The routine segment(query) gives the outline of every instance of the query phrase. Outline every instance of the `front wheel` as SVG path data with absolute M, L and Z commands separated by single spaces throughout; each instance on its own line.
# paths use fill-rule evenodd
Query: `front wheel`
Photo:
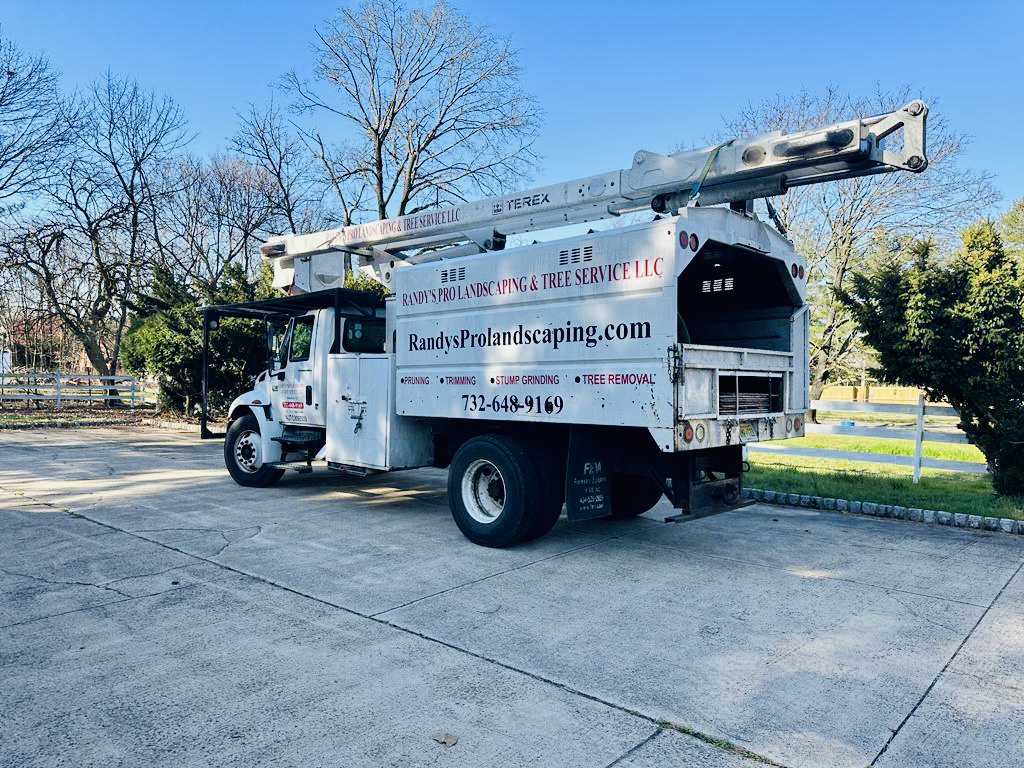
M 448 486 L 449 505 L 454 519 L 461 532 L 472 542 L 487 547 L 505 547 L 528 538 L 535 528 L 542 490 L 536 467 L 523 443 L 515 438 L 503 435 L 483 435 L 469 439 L 456 451 L 449 469 Z
M 240 485 L 248 487 L 268 487 L 277 482 L 284 474 L 283 470 L 265 464 L 262 449 L 262 442 L 258 420 L 254 415 L 248 414 L 234 421 L 228 429 L 224 446 L 225 463 L 231 477 Z

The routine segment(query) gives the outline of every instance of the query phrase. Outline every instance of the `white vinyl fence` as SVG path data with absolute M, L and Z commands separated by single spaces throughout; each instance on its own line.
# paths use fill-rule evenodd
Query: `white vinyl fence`
M 949 406 L 925 404 L 923 394 L 916 405 L 829 401 L 811 401 L 811 408 L 820 411 L 861 412 L 915 416 L 916 423 L 913 428 L 882 426 L 850 426 L 806 423 L 805 434 L 828 434 L 910 440 L 914 441 L 914 450 L 911 456 L 780 445 L 776 443 L 756 443 L 748 446 L 748 451 L 900 465 L 912 467 L 914 483 L 919 482 L 922 467 L 983 474 L 988 471 L 986 463 L 935 459 L 922 456 L 922 445 L 924 441 L 968 443 L 966 436 L 958 429 L 937 430 L 925 428 L 925 416 L 958 416 L 957 411 Z
M 127 375 L 109 376 L 53 371 L 45 372 L 0 373 L 0 408 L 7 404 L 48 403 L 59 409 L 64 403 L 103 403 L 115 398 L 130 407 L 154 404 L 157 399 L 156 386 Z

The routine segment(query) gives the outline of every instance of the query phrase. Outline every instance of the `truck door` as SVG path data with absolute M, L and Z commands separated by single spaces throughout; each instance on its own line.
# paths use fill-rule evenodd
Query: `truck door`
M 331 323 L 326 311 L 295 317 L 290 321 L 285 348 L 282 352 L 282 367 L 271 374 L 272 403 L 275 413 L 283 424 L 325 426 L 325 419 L 323 397 L 324 360 L 330 340 L 325 337 L 330 335 Z
M 391 404 L 391 368 L 389 355 L 383 354 L 386 330 L 383 318 L 347 318 L 342 335 L 342 353 L 331 356 L 329 363 L 331 383 L 331 412 L 327 438 L 327 459 L 341 464 L 387 470 Z
M 387 445 L 389 422 L 389 389 L 390 363 L 388 356 L 378 355 L 345 354 L 333 357 L 330 364 L 332 381 L 339 383 L 331 388 L 334 395 L 327 438 L 327 459 L 348 465 L 384 469 L 388 468 Z

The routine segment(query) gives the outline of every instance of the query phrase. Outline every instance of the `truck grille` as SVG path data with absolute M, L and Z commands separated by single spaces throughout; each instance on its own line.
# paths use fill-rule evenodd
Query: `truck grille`
M 779 413 L 783 412 L 782 383 L 782 376 L 759 376 L 719 375 L 719 414 L 723 416 L 731 415 L 735 416 L 756 414 Z

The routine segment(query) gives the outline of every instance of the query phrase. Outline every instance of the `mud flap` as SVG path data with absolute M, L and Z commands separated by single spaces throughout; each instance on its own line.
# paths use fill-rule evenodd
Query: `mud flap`
M 612 453 L 604 437 L 605 430 L 599 427 L 573 426 L 570 435 L 567 463 L 565 494 L 567 515 L 570 521 L 588 520 L 608 516 L 612 511 L 609 479 L 612 462 Z

